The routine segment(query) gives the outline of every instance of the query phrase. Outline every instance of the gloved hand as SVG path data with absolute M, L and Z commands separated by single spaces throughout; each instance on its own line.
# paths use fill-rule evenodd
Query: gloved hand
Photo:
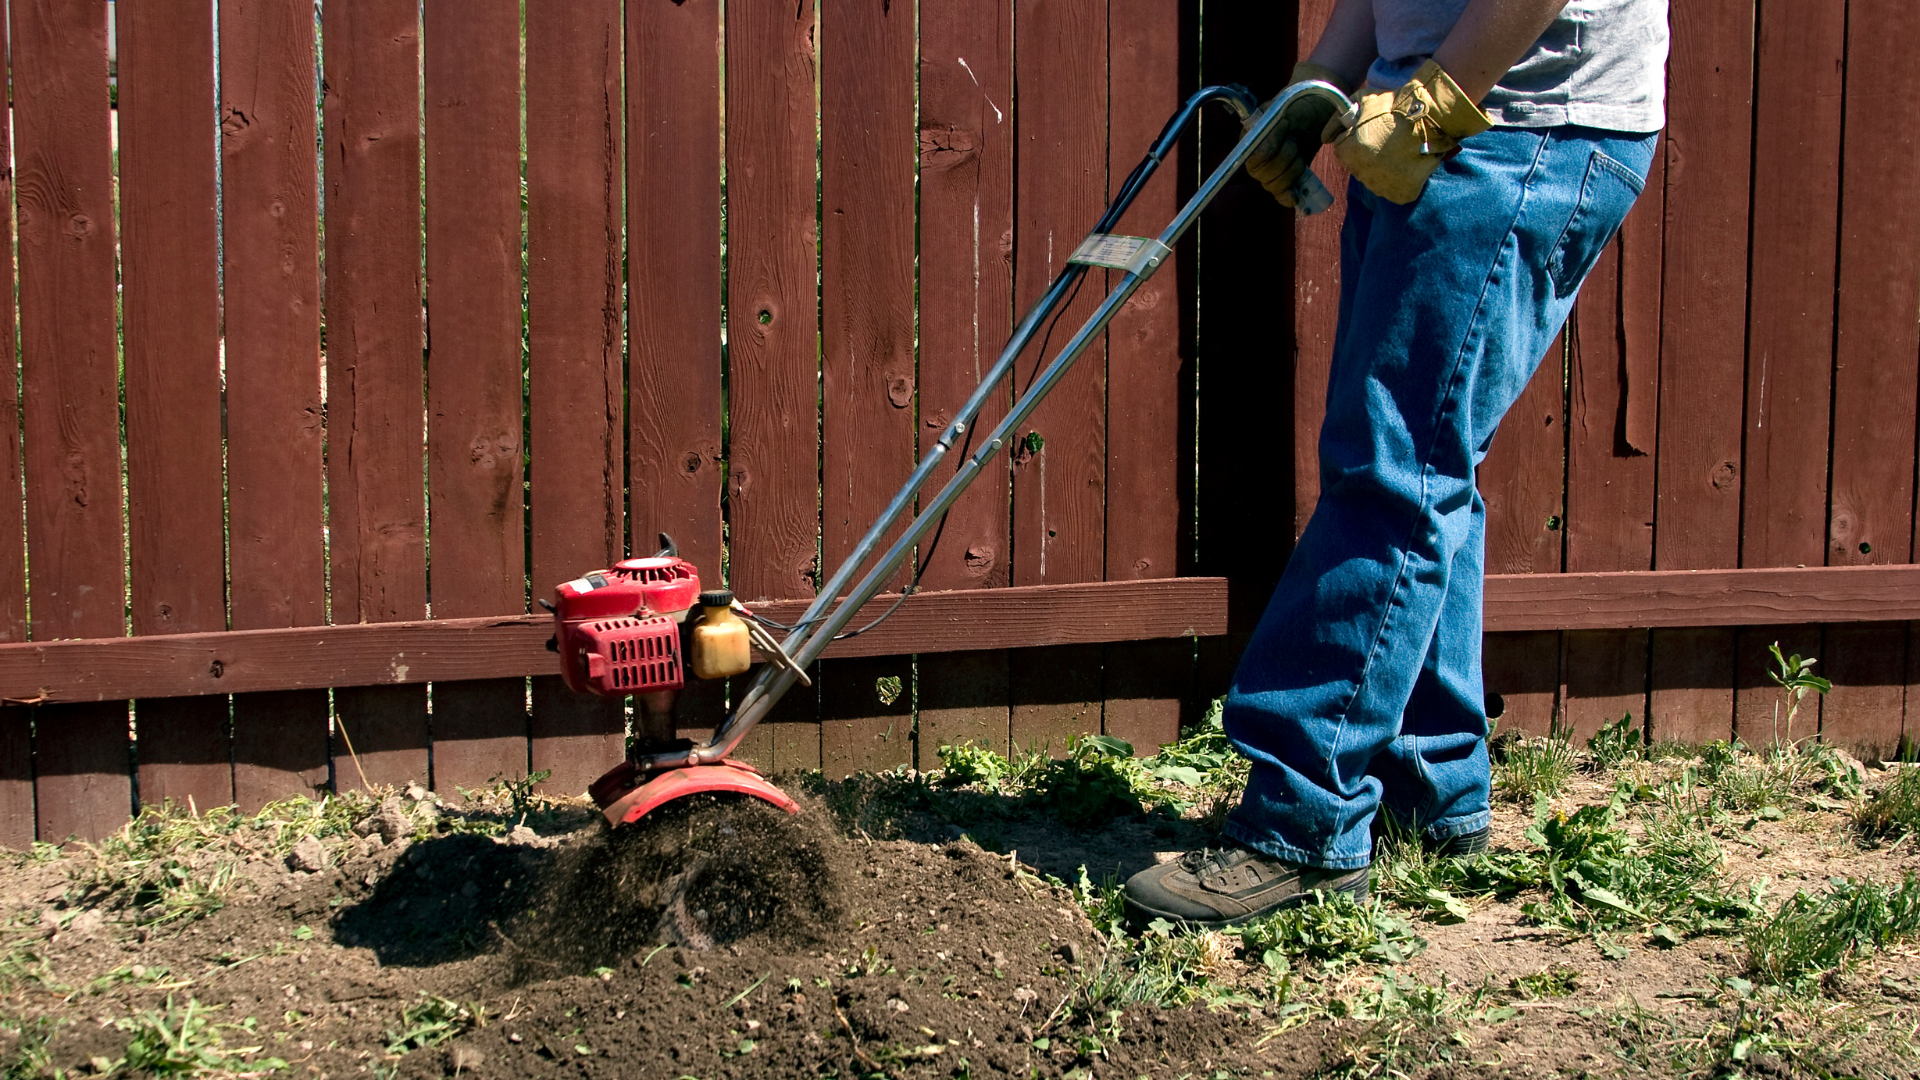
M 1296 207 L 1292 191 L 1327 138 L 1326 132 L 1336 110 L 1333 104 L 1316 95 L 1295 101 L 1254 151 L 1246 163 L 1246 169 L 1281 205 L 1290 209 Z M 1288 84 L 1317 79 L 1348 90 L 1339 75 L 1327 68 L 1302 60 L 1294 66 Z
M 1493 121 L 1430 59 L 1398 90 L 1362 94 L 1356 103 L 1351 126 L 1338 116 L 1327 125 L 1339 160 L 1371 192 L 1396 204 L 1408 204 L 1418 198 L 1428 179 L 1442 159 L 1456 150 L 1461 140 L 1490 129 Z

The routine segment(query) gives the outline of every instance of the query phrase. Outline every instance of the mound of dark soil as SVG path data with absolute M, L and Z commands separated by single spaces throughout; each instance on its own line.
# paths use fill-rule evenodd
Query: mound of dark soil
M 177 1017 L 191 999 L 228 1046 L 260 1047 L 231 1070 L 271 1055 L 289 1063 L 282 1076 L 644 1077 L 987 1076 L 1300 1076 L 1323 1062 L 1326 1035 L 1296 1032 L 1261 1043 L 1269 1026 L 1256 1013 L 1139 1009 L 1070 1024 L 1058 1022 L 1069 994 L 1101 962 L 1101 942 L 1069 895 L 975 844 L 847 839 L 818 804 L 792 819 L 767 807 L 709 800 L 672 806 L 637 829 L 614 832 L 597 823 L 560 839 L 517 834 L 514 843 L 460 833 L 387 846 L 366 838 L 334 848 L 328 869 L 299 874 L 263 860 L 223 909 L 192 924 L 139 928 L 110 920 L 72 918 L 44 944 L 48 981 L 0 985 L 0 1051 L 12 1076 L 84 1075 L 126 1053 L 129 1016 Z M 56 870 L 31 867 L 7 894 L 14 925 L 45 921 L 36 905 L 57 901 Z
M 524 910 L 517 913 L 501 935 L 515 966 L 515 982 L 561 974 L 579 974 L 620 963 L 645 946 L 659 941 L 700 951 L 755 938 L 785 946 L 809 944 L 838 928 L 843 910 L 844 847 L 826 830 L 824 814 L 791 816 L 759 800 L 700 796 L 672 802 L 639 822 L 619 830 L 598 830 L 591 838 L 559 853 Z

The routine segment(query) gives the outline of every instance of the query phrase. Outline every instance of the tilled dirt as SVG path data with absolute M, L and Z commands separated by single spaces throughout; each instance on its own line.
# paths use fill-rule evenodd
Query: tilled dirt
M 999 855 L 930 821 L 877 841 L 818 802 L 791 818 L 759 803 L 687 800 L 618 835 L 584 811 L 539 835 L 523 827 L 497 838 L 462 831 L 409 841 L 405 803 L 394 799 L 348 837 L 281 859 L 263 851 L 245 862 L 223 908 L 197 921 L 150 923 L 155 908 L 99 899 L 85 852 L 0 870 L 0 1055 L 9 1076 L 97 1075 L 129 1052 L 128 1017 L 197 1003 L 234 1054 L 219 1075 L 253 1075 L 268 1055 L 288 1062 L 278 1077 L 688 1077 L 1274 1077 L 1365 1074 L 1384 1037 L 1378 1025 L 1324 1016 L 1290 1028 L 1250 1000 L 1165 1009 L 1134 1005 L 1116 1015 L 1060 1023 L 1069 995 L 1099 969 L 1105 945 L 1071 895 L 1032 873 L 1116 864 L 1122 873 L 1192 842 L 1192 823 L 1138 817 L 1079 834 L 1037 817 L 1007 819 L 989 841 L 1021 852 Z M 1595 942 L 1528 926 L 1514 903 L 1485 902 L 1456 924 L 1418 923 L 1428 948 L 1394 970 L 1396 979 L 1492 994 L 1517 1014 L 1496 1023 L 1460 1018 L 1443 1057 L 1401 1056 L 1395 1076 L 1672 1076 L 1658 1064 L 1671 1046 L 1732 1015 L 1720 988 L 1744 970 L 1738 939 L 1701 937 L 1667 950 L 1636 943 L 1625 960 L 1603 956 Z M 1912 843 L 1862 851 L 1837 813 L 1800 814 L 1755 824 L 1727 842 L 1736 878 L 1767 874 L 1782 890 L 1844 872 L 1886 881 L 1920 866 Z M 1867 1006 L 1920 996 L 1920 955 L 1904 946 L 1879 953 L 1831 980 L 1829 998 Z M 1867 1053 L 1835 1075 L 1915 1076 L 1911 1063 Z M 1549 969 L 1569 975 L 1559 997 L 1519 994 L 1514 982 Z M 1517 847 L 1526 814 L 1505 805 L 1496 810 L 1496 844 Z M 1255 957 L 1218 957 L 1220 985 L 1263 976 Z M 1598 782 L 1576 781 L 1568 805 L 1604 797 Z M 1762 1046 L 1743 1075 L 1795 1075 L 1774 1069 Z M 1365 966 L 1333 976 L 1361 988 L 1378 973 Z
M 225 909 L 181 929 L 133 927 L 61 905 L 74 892 L 62 863 L 30 865 L 12 874 L 4 895 L 19 925 L 66 926 L 36 943 L 61 991 L 17 985 L 8 1012 L 51 1027 L 46 1074 L 82 1075 L 125 1054 L 129 1037 L 114 1020 L 192 997 L 225 1024 L 253 1018 L 253 1032 L 230 1031 L 227 1046 L 253 1043 L 290 1064 L 277 1075 L 697 1077 L 1064 1075 L 1077 1070 L 1130 1076 L 1301 1075 L 1322 1063 L 1323 1039 L 1297 1032 L 1262 1045 L 1247 1013 L 1132 1009 L 1097 1048 L 1037 1035 L 1102 945 L 1069 895 L 967 840 L 934 844 L 841 837 L 819 806 L 793 819 L 758 803 L 675 806 L 626 836 L 595 823 L 557 840 L 521 833 L 517 843 L 466 833 L 383 846 L 373 837 L 346 848 L 337 867 L 303 874 L 260 859 Z M 464 1005 L 472 1026 L 451 1042 L 395 1055 L 407 1011 L 432 997 Z

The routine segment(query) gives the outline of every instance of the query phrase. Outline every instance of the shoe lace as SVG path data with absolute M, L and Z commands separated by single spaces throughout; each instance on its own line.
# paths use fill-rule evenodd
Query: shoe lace
M 1209 869 L 1225 869 L 1235 849 L 1230 847 L 1212 848 L 1211 846 L 1185 852 L 1181 857 L 1181 865 L 1184 870 L 1197 876 Z

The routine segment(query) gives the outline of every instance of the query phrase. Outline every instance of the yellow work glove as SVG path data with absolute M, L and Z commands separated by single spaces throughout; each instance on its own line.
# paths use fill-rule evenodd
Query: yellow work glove
M 1350 120 L 1337 116 L 1329 125 L 1338 158 L 1357 180 L 1375 194 L 1399 205 L 1415 201 L 1442 159 L 1456 150 L 1461 140 L 1490 129 L 1493 121 L 1430 59 L 1399 90 L 1364 93 L 1358 100 Z
M 1337 110 L 1332 103 L 1316 95 L 1295 101 L 1256 148 L 1246 163 L 1246 169 L 1281 205 L 1290 209 L 1295 207 L 1293 191 L 1321 146 L 1330 136 L 1326 131 Z M 1302 81 L 1323 81 L 1347 90 L 1343 80 L 1330 69 L 1305 61 L 1296 64 L 1289 79 L 1289 86 Z

